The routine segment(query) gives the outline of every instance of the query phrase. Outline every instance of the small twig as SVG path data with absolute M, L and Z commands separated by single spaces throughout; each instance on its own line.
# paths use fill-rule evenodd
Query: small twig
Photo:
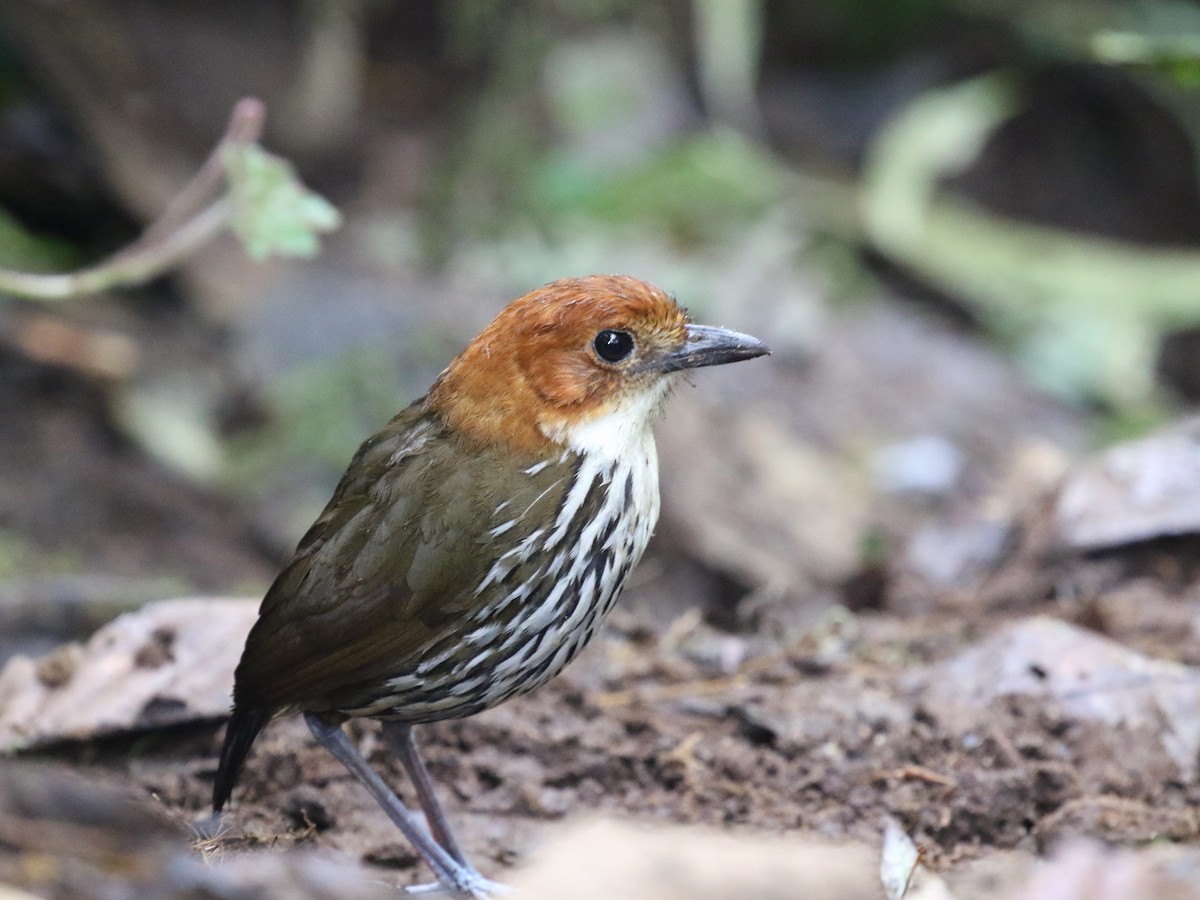
M 219 233 L 229 221 L 227 201 L 219 200 L 185 224 L 156 243 L 145 245 L 135 254 L 123 253 L 95 266 L 69 273 L 57 274 L 36 274 L 0 269 L 0 293 L 8 293 L 33 299 L 58 300 L 98 292 L 118 284 L 138 284 L 155 277 L 192 253 Z
M 920 781 L 949 788 L 957 788 L 959 784 L 958 780 L 952 776 L 944 775 L 926 767 L 915 764 L 909 764 L 896 769 L 882 770 L 877 773 L 877 777 L 888 779 L 893 778 L 904 781 Z
M 148 226 L 138 240 L 115 255 L 113 261 L 137 252 L 145 245 L 163 239 L 189 219 L 223 188 L 225 181 L 225 172 L 222 156 L 225 148 L 231 145 L 245 145 L 257 143 L 261 138 L 265 117 L 265 106 L 258 98 L 248 97 L 241 100 L 234 106 L 224 134 L 192 178 L 169 202 L 157 219 Z
M 141 284 L 168 270 L 221 232 L 229 222 L 229 205 L 223 197 L 202 206 L 221 187 L 224 177 L 221 154 L 230 145 L 255 143 L 261 134 L 265 113 L 264 105 L 256 98 L 245 98 L 235 105 L 224 135 L 197 173 L 168 204 L 162 215 L 150 225 L 138 240 L 101 263 L 74 272 L 57 274 L 25 273 L 0 268 L 0 292 L 39 300 L 60 300 L 101 291 L 119 285 Z

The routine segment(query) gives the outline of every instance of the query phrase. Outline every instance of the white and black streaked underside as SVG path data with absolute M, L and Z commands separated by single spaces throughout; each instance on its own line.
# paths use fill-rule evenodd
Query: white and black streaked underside
M 640 405 L 625 416 L 609 415 L 562 436 L 567 446 L 559 459 L 532 465 L 522 472 L 532 485 L 528 491 L 498 505 L 479 542 L 480 555 L 493 561 L 475 586 L 471 614 L 456 632 L 433 645 L 413 669 L 388 681 L 386 689 L 392 700 L 382 697 L 370 707 L 346 712 L 417 722 L 470 715 L 545 684 L 571 662 L 600 628 L 647 545 L 659 513 L 657 456 L 649 424 L 649 405 Z M 532 487 L 556 472 L 557 477 L 536 492 Z M 551 517 L 546 515 L 546 503 L 555 499 Z M 657 391 L 653 407 L 662 399 Z

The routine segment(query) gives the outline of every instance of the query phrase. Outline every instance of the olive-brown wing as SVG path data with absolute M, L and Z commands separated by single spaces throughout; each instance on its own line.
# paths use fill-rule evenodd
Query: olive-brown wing
M 316 711 L 359 708 L 376 701 L 388 681 L 414 672 L 430 648 L 445 644 L 465 622 L 479 586 L 504 546 L 491 533 L 517 511 L 523 515 L 506 533 L 507 541 L 519 541 L 543 516 L 552 516 L 569 484 L 570 465 L 560 461 L 529 474 L 530 460 L 509 458 L 494 449 L 464 446 L 435 419 L 414 405 L 361 447 L 325 510 L 301 542 L 296 555 L 268 591 L 238 667 L 235 694 L 238 704 L 259 708 Z

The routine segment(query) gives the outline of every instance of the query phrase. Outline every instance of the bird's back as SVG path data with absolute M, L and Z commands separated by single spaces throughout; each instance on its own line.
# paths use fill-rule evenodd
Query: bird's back
M 333 711 L 418 722 L 468 715 L 544 683 L 570 661 L 594 634 L 645 547 L 657 515 L 657 474 L 653 448 L 626 461 L 564 451 L 549 459 L 516 458 L 493 447 L 466 447 L 418 402 L 363 445 L 326 508 L 266 596 L 238 668 L 234 705 L 265 710 Z

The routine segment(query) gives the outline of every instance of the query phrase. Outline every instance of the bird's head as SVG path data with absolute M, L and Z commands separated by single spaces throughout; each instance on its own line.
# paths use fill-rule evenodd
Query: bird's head
M 614 275 L 564 279 L 535 290 L 508 305 L 439 377 L 425 402 L 452 427 L 468 438 L 505 445 L 518 452 L 543 455 L 561 448 L 618 455 L 647 429 L 674 376 L 679 371 L 753 358 L 770 352 L 759 340 L 730 330 L 692 324 L 685 310 L 657 286 L 626 276 Z

